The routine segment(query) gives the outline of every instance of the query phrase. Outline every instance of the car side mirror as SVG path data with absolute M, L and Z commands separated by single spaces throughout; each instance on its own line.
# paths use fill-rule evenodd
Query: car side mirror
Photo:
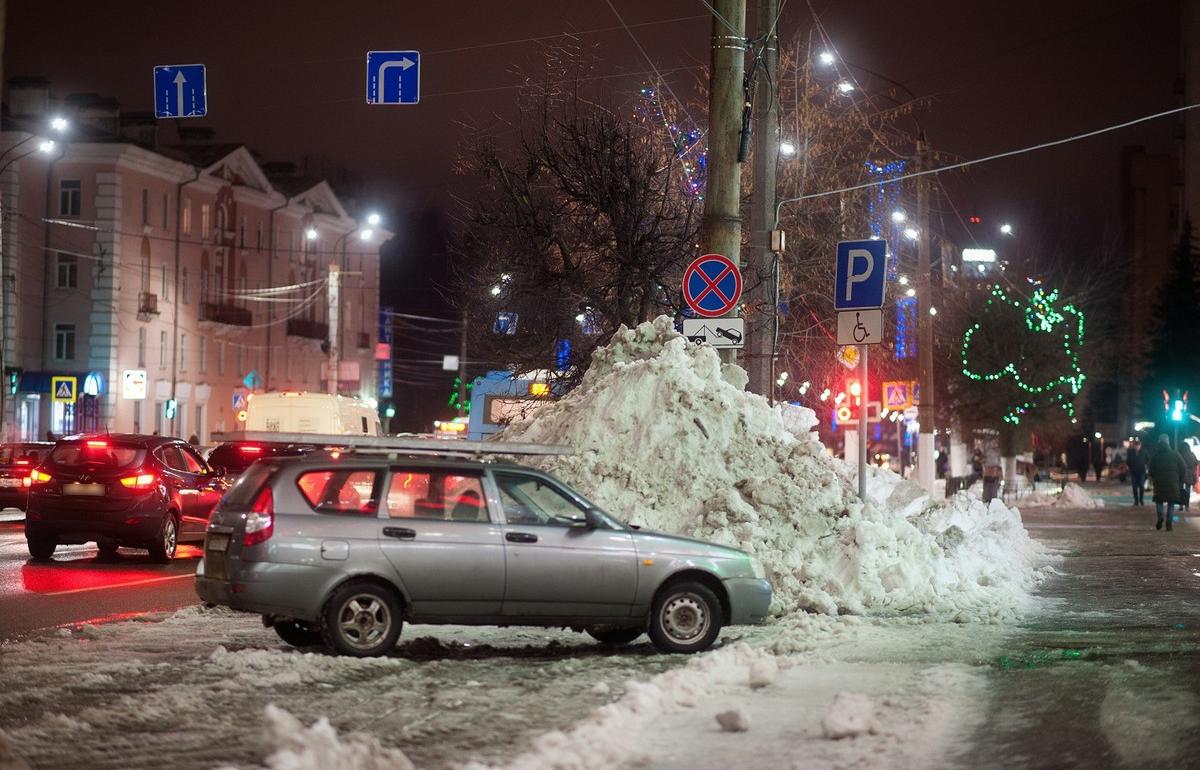
M 599 528 L 602 522 L 598 515 L 591 508 L 584 511 L 584 519 L 581 521 L 575 521 L 570 527 L 574 529 L 593 530 Z

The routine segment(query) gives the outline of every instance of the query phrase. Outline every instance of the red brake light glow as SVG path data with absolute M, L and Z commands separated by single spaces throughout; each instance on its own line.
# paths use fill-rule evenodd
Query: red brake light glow
M 120 482 L 124 487 L 139 490 L 147 490 L 153 488 L 157 480 L 155 474 L 151 473 L 144 473 L 136 475 L 121 478 Z
M 246 523 L 243 541 L 243 546 L 253 546 L 264 542 L 273 535 L 273 495 L 269 486 L 265 486 L 255 498 L 249 511 L 246 515 Z
M 31 461 L 27 460 L 20 459 L 16 461 L 16 465 L 21 466 L 26 466 L 30 464 L 30 462 Z
M 85 442 L 87 447 L 93 449 L 104 449 L 108 447 L 107 441 L 101 440 L 89 440 Z
M 239 450 L 243 453 L 261 453 L 263 450 L 263 446 L 251 445 L 240 445 Z

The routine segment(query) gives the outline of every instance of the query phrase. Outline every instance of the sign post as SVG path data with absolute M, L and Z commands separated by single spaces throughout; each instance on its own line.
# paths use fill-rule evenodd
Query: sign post
M 886 242 L 881 240 L 842 241 L 837 245 L 834 296 L 835 307 L 838 311 L 838 345 L 858 345 L 860 350 L 859 375 L 864 401 L 869 393 L 868 366 L 868 346 L 882 342 L 882 309 L 886 272 Z M 858 425 L 858 494 L 861 500 L 866 501 L 866 469 L 868 416 L 865 404 L 860 410 Z

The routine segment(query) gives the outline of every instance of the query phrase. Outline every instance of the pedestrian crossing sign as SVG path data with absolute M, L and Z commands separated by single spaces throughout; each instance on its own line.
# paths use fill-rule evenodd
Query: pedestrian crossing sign
M 883 406 L 890 411 L 902 411 L 910 407 L 914 404 L 913 396 L 916 382 L 912 381 L 892 381 L 882 383 Z
M 55 403 L 74 403 L 76 400 L 78 378 L 74 376 L 54 376 L 51 381 L 52 401 Z

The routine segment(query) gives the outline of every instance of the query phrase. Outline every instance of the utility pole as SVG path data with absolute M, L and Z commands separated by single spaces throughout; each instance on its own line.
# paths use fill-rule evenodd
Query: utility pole
M 919 433 L 918 440 L 918 483 L 927 491 L 933 491 L 935 475 L 934 461 L 935 389 L 933 378 L 933 304 L 931 274 L 930 233 L 930 175 L 922 175 L 917 178 L 918 250 L 917 288 L 918 304 L 918 344 L 920 399 L 918 410 Z M 917 164 L 919 172 L 930 167 L 928 146 L 922 131 L 917 142 Z
M 457 410 L 459 416 L 465 416 L 467 407 L 466 400 L 466 392 L 467 388 L 466 377 L 467 349 L 467 335 L 469 312 L 464 310 L 462 320 L 462 328 L 460 338 L 460 347 L 458 359 L 458 401 Z
M 778 102 L 776 98 L 778 61 L 778 38 L 775 25 L 779 12 L 779 0 L 758 0 L 757 20 L 760 37 L 763 41 L 759 69 L 755 75 L 754 111 L 753 194 L 750 215 L 751 230 L 749 270 L 751 289 L 747 300 L 753 314 L 746 325 L 747 343 L 744 365 L 749 375 L 748 391 L 769 397 L 773 392 L 773 362 L 778 314 L 774 260 L 778 258 L 771 250 L 771 230 L 774 226 L 777 191 L 776 178 L 779 141 Z
M 724 255 L 740 267 L 741 221 L 740 216 L 741 170 L 738 159 L 742 128 L 742 118 L 746 102 L 744 88 L 745 0 L 714 0 L 711 7 L 714 12 L 710 74 L 709 103 L 708 165 L 703 220 L 703 243 L 705 252 Z M 733 362 L 733 350 L 721 351 L 722 361 Z
M 331 262 L 329 266 L 328 287 L 328 314 L 329 372 L 327 380 L 329 393 L 336 396 L 339 391 L 340 352 L 338 343 L 340 322 L 339 313 L 340 265 L 336 262 Z

